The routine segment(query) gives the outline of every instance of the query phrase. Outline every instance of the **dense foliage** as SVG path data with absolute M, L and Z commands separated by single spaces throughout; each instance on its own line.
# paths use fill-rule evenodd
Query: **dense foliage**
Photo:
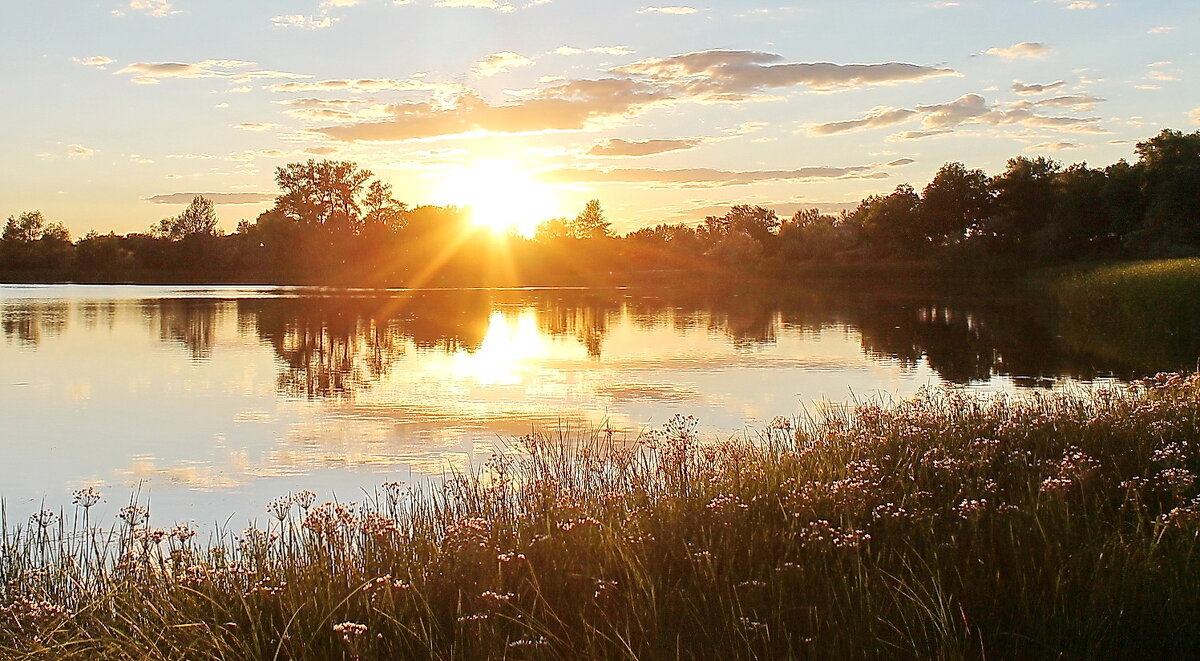
M 1011 159 L 1003 172 L 992 176 L 959 163 L 947 163 L 921 192 L 905 183 L 889 194 L 870 196 L 853 210 L 830 216 L 811 208 L 782 219 L 772 209 L 742 204 L 698 224 L 658 224 L 615 237 L 596 199 L 576 217 L 544 221 L 532 240 L 510 235 L 501 241 L 473 224 L 464 208 L 408 205 L 394 199 L 390 187 L 350 162 L 310 161 L 279 168 L 276 178 L 281 193 L 272 208 L 226 237 L 218 231 L 212 203 L 200 196 L 181 215 L 161 221 L 145 234 L 89 234 L 73 244 L 63 225 L 46 222 L 38 211 L 10 218 L 0 242 L 0 276 L 18 279 L 253 281 L 373 285 L 480 284 L 560 284 L 609 281 L 613 273 L 704 271 L 785 275 L 806 264 L 918 261 L 952 263 L 1063 261 L 1200 255 L 1200 134 L 1166 130 L 1137 146 L 1137 163 L 1119 162 L 1099 170 L 1080 163 L 1066 167 L 1044 157 Z
M 5 531 L 0 549 L 0 655 L 7 659 L 734 659 L 1196 658 L 1200 640 L 1200 376 L 1163 375 L 1128 387 L 1023 398 L 982 398 L 961 390 L 932 390 L 888 408 L 869 403 L 798 426 L 778 420 L 756 440 L 702 443 L 692 419 L 676 417 L 648 437 L 625 443 L 600 430 L 590 439 L 527 437 L 473 475 L 462 475 L 429 492 L 387 483 L 370 503 L 318 503 L 309 491 L 270 503 L 268 524 L 215 543 L 201 544 L 190 527 L 156 528 L 138 503 L 122 508 L 111 533 L 96 532 L 87 519 L 101 496 L 88 488 L 77 492 L 74 516 L 44 511 Z

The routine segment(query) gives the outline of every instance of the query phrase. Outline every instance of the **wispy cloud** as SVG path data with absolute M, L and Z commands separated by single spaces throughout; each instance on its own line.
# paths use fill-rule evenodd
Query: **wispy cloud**
M 98 151 L 80 144 L 72 144 L 68 146 L 67 157 L 72 160 L 90 160 Z
M 586 153 L 591 156 L 606 157 L 641 157 L 676 151 L 693 149 L 704 141 L 699 138 L 672 139 L 629 140 L 613 138 L 594 145 Z
M 202 196 L 217 204 L 237 205 L 242 204 L 253 204 L 267 202 L 275 199 L 276 195 L 267 193 L 239 192 L 193 192 L 189 193 L 181 192 L 180 193 L 160 194 L 144 198 L 148 201 L 156 204 L 175 205 L 189 204 L 195 197 Z
M 688 6 L 649 6 L 640 8 L 637 12 L 639 14 L 645 14 L 652 13 L 674 15 L 690 15 L 698 12 L 695 8 Z
M 128 8 L 145 13 L 147 15 L 154 17 L 164 17 L 178 12 L 173 9 L 170 0 L 131 0 L 128 4 Z
M 71 60 L 82 65 L 102 69 L 106 68 L 106 66 L 115 62 L 112 58 L 96 55 L 98 56 L 81 57 L 75 57 Z
M 162 79 L 171 78 L 193 79 L 198 78 L 227 78 L 239 83 L 257 79 L 286 78 L 306 78 L 307 76 L 284 72 L 256 69 L 254 62 L 234 60 L 217 60 L 213 59 L 192 63 L 170 62 L 136 62 L 119 69 L 116 74 L 130 75 L 132 82 L 139 84 L 158 84 Z
M 301 14 L 294 14 L 290 15 L 282 15 L 276 16 L 271 19 L 272 24 L 277 27 L 294 28 L 313 30 L 325 29 L 332 26 L 338 19 L 332 17 L 327 15 L 317 16 L 308 16 Z
M 1012 88 L 1014 92 L 1020 95 L 1036 95 L 1062 87 L 1066 85 L 1066 81 L 1060 80 L 1046 84 L 1028 84 L 1018 81 L 1014 81 Z
M 533 64 L 533 60 L 514 52 L 508 51 L 490 55 L 479 61 L 474 68 L 474 74 L 478 77 L 488 77 L 510 71 L 515 68 L 526 67 Z
M 984 54 L 996 56 L 1007 59 L 1032 58 L 1044 58 L 1051 52 L 1049 47 L 1043 43 L 1037 42 L 1021 42 L 1008 47 L 995 47 L 985 50 Z

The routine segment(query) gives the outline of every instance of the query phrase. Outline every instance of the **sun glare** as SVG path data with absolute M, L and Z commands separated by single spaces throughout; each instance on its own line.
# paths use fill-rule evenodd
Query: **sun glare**
M 439 203 L 469 207 L 473 222 L 478 226 L 487 228 L 497 234 L 508 234 L 514 231 L 525 237 L 531 237 L 541 222 L 560 214 L 558 201 L 553 189 L 512 161 L 488 160 L 473 163 L 449 174 L 443 181 L 437 193 Z

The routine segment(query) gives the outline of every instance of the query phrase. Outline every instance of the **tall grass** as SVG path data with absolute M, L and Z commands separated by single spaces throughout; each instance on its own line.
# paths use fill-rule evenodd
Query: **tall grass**
M 775 422 L 756 439 L 701 443 L 693 420 L 678 417 L 636 443 L 623 443 L 600 431 L 585 438 L 527 436 L 479 470 L 423 491 L 385 484 L 370 502 L 316 504 L 308 491 L 272 503 L 270 525 L 203 546 L 188 529 L 156 530 L 134 504 L 108 533 L 84 523 L 89 508 L 79 503 L 73 515 L 48 514 L 6 529 L 0 561 L 0 659 L 731 659 L 1196 658 L 1200 649 L 1200 506 L 1195 474 L 1200 470 L 1200 376 L 1166 375 L 1128 387 L 1016 398 L 975 396 L 959 390 L 929 390 L 896 405 L 832 409 L 813 422 Z
M 1081 270 L 1062 272 L 1051 276 L 1051 287 L 1064 313 L 1063 341 L 1081 350 L 1097 354 L 1113 364 L 1124 364 L 1137 371 L 1145 372 L 1147 367 L 1170 365 L 1177 369 L 1198 369 L 1200 362 L 1200 259 L 1171 259 L 1102 266 Z

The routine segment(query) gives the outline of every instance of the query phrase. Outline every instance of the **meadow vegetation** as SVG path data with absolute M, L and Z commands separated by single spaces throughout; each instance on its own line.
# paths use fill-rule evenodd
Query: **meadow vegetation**
M 1117 387 L 1023 396 L 981 396 L 962 389 L 929 389 L 906 401 L 828 409 L 811 420 L 774 422 L 757 437 L 708 442 L 696 435 L 696 421 L 678 416 L 645 437 L 624 441 L 601 429 L 583 438 L 560 435 L 522 437 L 483 466 L 429 490 L 386 484 L 366 503 L 318 503 L 311 492 L 294 493 L 268 505 L 268 525 L 203 543 L 190 527 L 156 528 L 137 502 L 121 510 L 111 529 L 89 519 L 99 496 L 87 488 L 76 493 L 74 512 L 46 511 L 4 529 L 0 561 L 0 657 L 7 659 L 730 659 L 1195 658 L 1200 644 L 1200 376 L 1174 374 Z

